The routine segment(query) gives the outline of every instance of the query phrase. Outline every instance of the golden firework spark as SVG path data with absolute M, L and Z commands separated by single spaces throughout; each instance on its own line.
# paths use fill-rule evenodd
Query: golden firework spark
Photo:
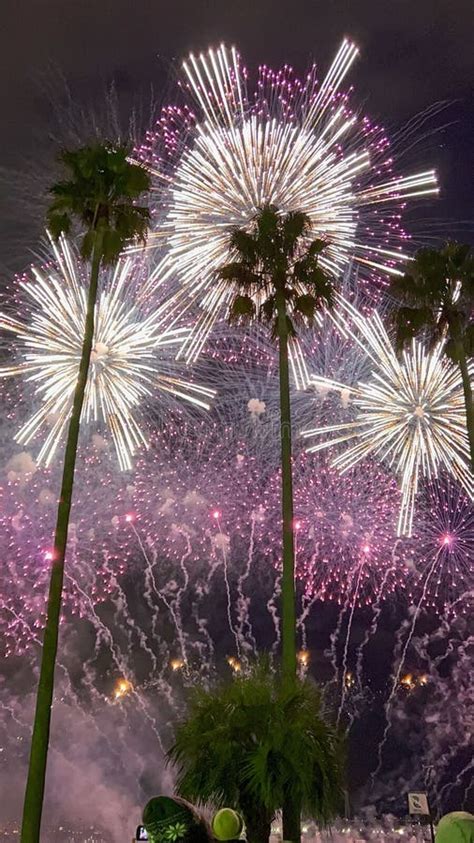
M 114 689 L 113 695 L 116 702 L 134 691 L 133 686 L 131 682 L 125 678 L 120 678 L 117 682 Z
M 162 308 L 148 309 L 140 299 L 136 260 L 129 257 L 119 261 L 114 269 L 104 271 L 97 303 L 95 334 L 82 417 L 85 424 L 102 422 L 111 434 L 121 468 L 130 470 L 132 458 L 140 446 L 148 444 L 141 422 L 144 404 L 158 391 L 171 400 L 180 399 L 207 410 L 213 391 L 178 376 L 179 368 L 175 362 L 175 354 L 189 332 L 186 328 L 166 328 Z M 43 270 L 33 268 L 33 278 L 20 281 L 21 301 L 15 303 L 22 316 L 0 313 L 0 326 L 15 337 L 13 353 L 18 362 L 0 369 L 0 377 L 21 376 L 26 383 L 31 383 L 40 406 L 20 429 L 15 439 L 26 446 L 39 434 L 46 433 L 37 460 L 49 465 L 63 436 L 69 419 L 81 353 L 87 302 L 87 272 L 75 250 L 62 238 L 58 244 L 51 242 L 56 266 Z
M 139 155 L 155 176 L 161 217 L 150 245 L 165 243 L 166 252 L 148 281 L 152 286 L 177 277 L 182 287 L 169 304 L 179 312 L 187 301 L 199 304 L 202 312 L 182 349 L 186 360 L 196 360 L 216 320 L 222 316 L 234 294 L 230 287 L 217 279 L 214 271 L 228 261 L 229 236 L 233 227 L 247 227 L 258 209 L 268 203 L 275 205 L 284 213 L 296 210 L 306 212 L 312 221 L 312 237 L 322 237 L 328 245 L 321 257 L 321 267 L 338 280 L 351 259 L 376 274 L 399 274 L 407 256 L 403 254 L 398 223 L 401 204 L 408 198 L 437 192 L 436 177 L 432 170 L 406 176 L 393 176 L 387 137 L 381 129 L 351 112 L 341 87 L 358 53 L 357 47 L 345 39 L 321 84 L 313 67 L 303 83 L 296 79 L 288 68 L 278 72 L 262 67 L 255 97 L 247 90 L 246 74 L 236 50 L 224 46 L 184 62 L 186 85 L 198 107 L 197 121 L 188 113 L 184 145 L 176 126 L 181 110 L 170 107 L 157 136 L 168 150 L 172 149 L 172 169 L 165 168 L 160 151 L 153 153 L 153 134 Z

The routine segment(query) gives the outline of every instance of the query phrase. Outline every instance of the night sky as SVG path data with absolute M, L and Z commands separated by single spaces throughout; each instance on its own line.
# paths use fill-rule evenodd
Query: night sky
M 402 163 L 405 173 L 412 167 L 437 167 L 442 190 L 440 199 L 418 206 L 413 223 L 416 240 L 442 232 L 474 241 L 472 206 L 474 197 L 474 87 L 474 16 L 472 0 L 328 0 L 324 3 L 313 0 L 242 0 L 238 2 L 177 0 L 168 3 L 140 0 L 2 0 L 0 95 L 4 113 L 0 141 L 0 164 L 9 169 L 21 172 L 45 169 L 56 148 L 49 135 L 60 121 L 61 99 L 57 94 L 63 76 L 75 103 L 88 108 L 99 105 L 106 87 L 115 82 L 122 116 L 141 98 L 147 100 L 152 86 L 157 103 L 173 101 L 179 62 L 191 49 L 198 51 L 223 41 L 237 45 L 250 69 L 263 62 L 273 65 L 288 63 L 302 73 L 314 58 L 325 71 L 344 34 L 354 38 L 362 53 L 350 80 L 357 92 L 353 101 L 388 128 L 391 135 L 417 113 L 439 101 L 447 101 L 447 108 L 427 124 L 428 138 L 420 128 L 420 144 Z M 12 206 L 2 211 L 4 233 L 0 243 L 0 259 L 11 261 L 15 242 L 25 242 L 34 247 L 35 225 L 26 220 L 27 237 L 20 241 L 12 230 Z M 48 100 L 52 89 L 56 89 L 54 108 Z M 13 261 L 17 269 L 23 259 L 16 253 Z
M 441 188 L 440 198 L 420 203 L 408 216 L 406 227 L 414 232 L 416 243 L 451 234 L 474 243 L 474 9 L 473 0 L 296 0 L 169 0 L 165 3 L 158 0 L 3 0 L 1 7 L 0 44 L 0 98 L 3 116 L 0 140 L 0 277 L 5 278 L 10 268 L 20 269 L 29 263 L 41 230 L 42 217 L 32 195 L 23 226 L 15 204 L 17 193 L 7 187 L 21 180 L 22 172 L 40 177 L 54 158 L 59 136 L 61 92 L 67 86 L 75 103 L 87 109 L 100 107 L 106 88 L 115 83 L 121 116 L 125 119 L 132 106 L 148 99 L 151 88 L 159 105 L 174 101 L 178 67 L 191 49 L 196 52 L 223 41 L 236 45 L 250 70 L 263 62 L 275 67 L 288 62 L 301 76 L 314 59 L 324 73 L 345 34 L 356 41 L 362 53 L 349 79 L 356 89 L 352 102 L 388 129 L 389 138 L 415 115 L 441 101 L 446 105 L 419 130 L 419 143 L 404 157 L 400 168 L 404 173 L 434 167 L 438 171 Z M 377 635 L 374 665 L 388 665 L 393 630 Z M 361 759 L 353 780 L 358 786 L 367 772 Z M 325 617 L 310 631 L 323 642 Z M 360 735 L 357 752 L 363 756 L 367 733 Z M 395 151 L 401 153 L 404 145 L 400 142 Z

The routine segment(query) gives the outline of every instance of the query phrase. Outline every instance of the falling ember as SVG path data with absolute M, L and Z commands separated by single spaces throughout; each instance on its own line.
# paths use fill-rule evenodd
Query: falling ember
M 240 673 L 242 669 L 242 665 L 240 661 L 240 660 L 233 656 L 229 656 L 228 658 L 227 656 L 227 662 L 235 674 L 236 673 Z
M 170 666 L 172 670 L 172 671 L 176 672 L 182 669 L 185 665 L 185 663 L 183 659 L 177 658 L 175 658 L 170 661 Z
M 347 671 L 345 675 L 345 680 L 344 678 L 346 688 L 352 688 L 355 684 L 355 679 L 353 674 L 349 671 Z
M 154 175 L 157 198 L 157 226 L 149 244 L 165 245 L 162 257 L 150 279 L 152 287 L 177 276 L 181 286 L 169 306 L 176 314 L 186 304 L 199 304 L 202 310 L 190 336 L 183 343 L 183 354 L 188 361 L 197 359 L 215 322 L 224 316 L 233 291 L 215 279 L 215 270 L 228 260 L 229 234 L 234 227 L 246 227 L 260 206 L 271 203 L 284 213 L 296 210 L 308 213 L 312 223 L 311 237 L 323 238 L 328 243 L 320 264 L 337 282 L 350 261 L 355 261 L 368 288 L 381 287 L 390 274 L 399 274 L 407 256 L 403 251 L 404 234 L 400 225 L 401 211 L 408 198 L 437 193 L 436 176 L 432 170 L 406 176 L 394 174 L 388 138 L 383 129 L 351 110 L 343 84 L 359 52 L 356 46 L 345 39 L 321 83 L 313 66 L 303 82 L 287 67 L 275 72 L 263 65 L 254 94 L 247 89 L 247 74 L 235 49 L 219 48 L 184 62 L 185 87 L 197 108 L 197 115 L 189 108 L 167 107 L 137 154 Z
M 400 684 L 404 690 L 410 691 L 415 688 L 415 682 L 412 674 L 405 674 L 400 680 Z
M 122 678 L 117 681 L 114 691 L 113 696 L 116 701 L 128 695 L 134 690 L 131 682 L 124 678 Z
M 297 654 L 297 660 L 300 665 L 304 667 L 305 667 L 309 664 L 310 656 L 310 652 L 307 650 L 300 650 Z

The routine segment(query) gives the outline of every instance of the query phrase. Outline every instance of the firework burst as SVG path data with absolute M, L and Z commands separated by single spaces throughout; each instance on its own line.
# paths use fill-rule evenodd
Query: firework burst
M 184 63 L 186 86 L 198 108 L 197 117 L 190 109 L 166 108 L 157 127 L 137 153 L 147 163 L 155 177 L 159 201 L 159 220 L 152 243 L 166 243 L 166 251 L 149 282 L 154 285 L 176 276 L 182 285 L 170 307 L 181 308 L 185 299 L 199 304 L 203 310 L 183 348 L 187 360 L 197 358 L 214 323 L 224 312 L 232 293 L 215 278 L 215 270 L 228 259 L 229 234 L 233 227 L 246 227 L 259 207 L 270 202 L 285 212 L 295 210 L 307 212 L 312 222 L 311 237 L 322 237 L 328 244 L 320 263 L 336 280 L 352 258 L 367 271 L 365 282 L 372 288 L 374 277 L 400 272 L 399 264 L 407 259 L 401 248 L 405 237 L 400 226 L 400 211 L 407 198 L 437 192 L 433 170 L 406 177 L 394 175 L 388 140 L 383 129 L 352 113 L 341 87 L 359 50 L 345 40 L 325 78 L 319 85 L 314 66 L 303 81 L 298 80 L 288 66 L 276 73 L 263 65 L 253 97 L 247 86 L 247 75 L 235 50 L 222 47 Z
M 352 593 L 358 606 L 372 603 L 377 596 L 383 580 L 384 599 L 393 594 L 405 581 L 407 569 L 404 563 L 404 553 L 396 534 L 396 524 L 400 497 L 396 482 L 390 473 L 374 463 L 367 467 L 356 466 L 342 478 L 336 469 L 331 468 L 325 455 L 317 456 L 302 453 L 295 458 L 294 471 L 295 505 L 295 525 L 297 556 L 297 575 L 307 596 L 342 604 Z M 276 502 L 276 517 L 279 506 L 279 475 L 272 479 L 267 500 Z
M 111 432 L 121 469 L 130 469 L 132 458 L 139 447 L 148 443 L 143 426 L 144 405 L 157 393 L 167 397 L 166 409 L 182 398 L 194 406 L 208 409 L 213 391 L 180 377 L 174 357 L 187 332 L 185 328 L 168 329 L 164 324 L 162 309 L 154 307 L 140 298 L 140 263 L 128 257 L 103 275 L 96 311 L 95 335 L 82 418 L 84 423 Z M 33 278 L 21 278 L 12 303 L 15 311 L 26 314 L 21 318 L 3 311 L 0 315 L 0 326 L 14 336 L 13 354 L 17 362 L 0 370 L 1 377 L 21 376 L 25 382 L 32 384 L 39 407 L 17 433 L 16 440 L 26 447 L 39 435 L 45 436 L 38 457 L 38 462 L 50 463 L 63 436 L 70 414 L 80 358 L 86 310 L 87 274 L 76 252 L 64 239 L 57 245 L 52 243 L 55 263 L 46 269 L 32 269 Z
M 474 481 L 468 467 L 469 454 L 462 383 L 458 368 L 444 357 L 442 343 L 428 353 L 416 340 L 399 361 L 389 336 L 377 312 L 368 317 L 363 316 L 347 302 L 339 297 L 334 318 L 343 333 L 353 338 L 359 347 L 363 349 L 374 367 L 370 379 L 355 385 L 342 384 L 328 378 L 313 377 L 314 384 L 338 391 L 344 390 L 356 412 L 352 421 L 307 429 L 301 434 L 305 437 L 317 437 L 319 441 L 307 449 L 313 452 L 356 441 L 332 460 L 332 465 L 344 472 L 371 455 L 386 462 L 394 469 L 400 481 L 402 497 L 398 527 L 398 535 L 411 535 L 415 501 L 421 477 L 436 478 L 442 467 L 457 478 L 472 499 L 474 495 Z
M 414 537 L 417 543 L 418 569 L 423 579 L 430 569 L 435 558 L 436 562 L 428 583 L 426 601 L 427 605 L 439 609 L 448 608 L 471 587 L 474 573 L 474 507 L 469 497 L 459 485 L 449 477 L 443 477 L 438 481 L 427 485 L 420 497 Z M 462 603 L 457 606 L 457 612 L 465 611 Z

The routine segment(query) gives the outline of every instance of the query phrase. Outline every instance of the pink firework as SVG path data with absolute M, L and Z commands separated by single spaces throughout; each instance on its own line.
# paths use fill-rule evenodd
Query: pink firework
M 302 453 L 295 461 L 295 520 L 297 555 L 297 575 L 303 584 L 307 596 L 341 603 L 351 596 L 355 597 L 356 605 L 369 604 L 379 597 L 388 598 L 399 589 L 405 590 L 405 597 L 410 597 L 405 582 L 408 570 L 405 560 L 405 548 L 396 535 L 396 523 L 399 494 L 396 483 L 390 475 L 375 464 L 353 471 L 343 478 L 323 459 Z M 278 486 L 276 477 L 273 482 Z
M 30 453 L 25 451 L 13 455 L 3 467 L 2 477 L 0 527 L 5 552 L 0 581 L 0 625 L 4 655 L 22 652 L 36 640 L 44 622 L 52 553 L 51 549 L 57 503 L 58 470 L 38 467 Z M 114 594 L 118 580 L 127 570 L 128 554 L 120 528 L 120 516 L 130 504 L 125 481 L 116 469 L 113 454 L 109 458 L 103 453 L 104 441 L 97 437 L 96 444 L 79 464 L 70 528 L 63 616 L 85 617 L 92 607 L 107 602 Z
M 460 613 L 468 610 L 468 602 L 462 598 L 469 595 L 474 576 L 474 506 L 468 495 L 452 478 L 443 477 L 438 481 L 427 485 L 421 498 L 413 543 L 416 547 L 417 569 L 421 581 L 426 583 L 426 592 L 425 603 L 426 607 L 449 612 L 454 605 L 453 612 Z

